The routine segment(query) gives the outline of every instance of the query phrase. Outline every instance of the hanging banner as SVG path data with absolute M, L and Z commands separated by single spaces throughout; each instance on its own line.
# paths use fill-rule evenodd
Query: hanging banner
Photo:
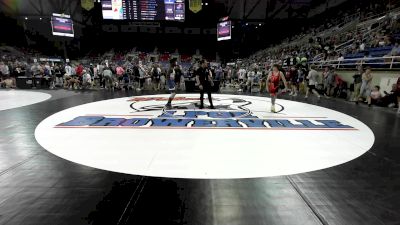
M 81 4 L 82 8 L 88 11 L 94 8 L 94 1 L 92 0 L 81 0 Z
M 189 8 L 193 13 L 197 13 L 197 12 L 201 11 L 202 7 L 202 0 L 189 0 Z

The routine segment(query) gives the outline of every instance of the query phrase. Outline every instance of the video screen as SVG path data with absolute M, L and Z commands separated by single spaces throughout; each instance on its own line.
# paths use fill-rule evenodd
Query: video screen
M 52 33 L 52 34 L 56 36 L 63 36 L 70 37 L 74 37 L 74 31 L 73 22 L 69 15 L 55 14 L 54 13 L 51 19 Z
M 102 7 L 103 19 L 120 20 L 135 20 L 150 21 L 148 20 L 157 21 L 167 20 L 170 21 L 185 21 L 185 0 L 101 0 Z
M 224 21 L 219 23 L 218 22 L 217 29 L 217 40 L 219 41 L 226 40 L 230 40 L 231 38 L 231 21 Z

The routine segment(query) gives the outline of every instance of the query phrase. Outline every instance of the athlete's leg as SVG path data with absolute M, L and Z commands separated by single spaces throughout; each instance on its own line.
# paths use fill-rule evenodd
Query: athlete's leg
M 298 84 L 297 83 L 292 86 L 293 88 L 293 95 L 295 98 L 298 94 Z
M 174 98 L 176 95 L 176 89 L 175 82 L 173 80 L 169 80 L 167 81 L 168 83 L 168 88 L 170 92 L 170 96 L 168 100 L 168 102 L 166 106 L 167 108 L 171 108 L 172 106 L 172 102 Z
M 214 107 L 212 99 L 211 90 L 208 90 L 207 92 L 210 105 L 211 106 L 209 107 L 213 109 Z
M 275 110 L 275 106 L 277 95 L 277 93 L 271 93 L 271 112 L 275 113 L 276 112 Z
M 201 90 L 200 93 L 200 109 L 203 109 L 204 107 L 204 90 Z
M 172 102 L 176 95 L 175 91 L 172 91 L 169 97 L 168 102 L 166 106 L 167 108 L 171 108 L 172 106 Z

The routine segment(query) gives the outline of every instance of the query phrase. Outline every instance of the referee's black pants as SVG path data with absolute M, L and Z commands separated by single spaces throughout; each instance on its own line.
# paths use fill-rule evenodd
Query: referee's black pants
M 210 107 L 214 107 L 213 105 L 211 91 L 211 87 L 204 85 L 203 86 L 203 90 L 200 90 L 200 99 L 201 103 L 200 108 L 204 108 L 204 94 L 207 93 L 210 105 Z

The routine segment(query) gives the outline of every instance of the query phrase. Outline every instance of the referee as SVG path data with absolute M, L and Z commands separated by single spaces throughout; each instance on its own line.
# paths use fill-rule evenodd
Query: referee
M 200 61 L 200 67 L 196 72 L 196 82 L 200 89 L 200 100 L 201 102 L 200 109 L 204 109 L 204 93 L 207 93 L 210 104 L 210 109 L 214 109 L 213 103 L 212 101 L 211 90 L 214 85 L 212 78 L 212 74 L 209 68 L 208 67 L 208 62 L 204 59 Z

